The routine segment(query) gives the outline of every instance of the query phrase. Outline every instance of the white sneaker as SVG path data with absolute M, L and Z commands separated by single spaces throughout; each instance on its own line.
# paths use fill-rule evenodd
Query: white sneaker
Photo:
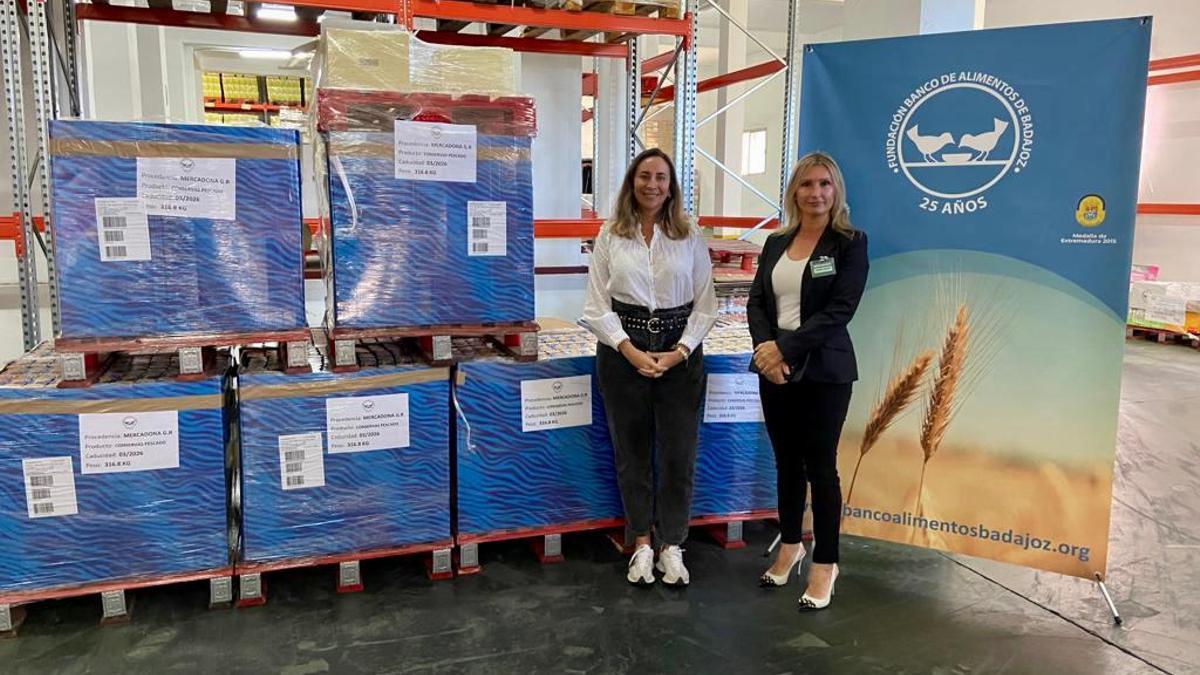
M 660 553 L 655 568 L 663 574 L 663 583 L 672 586 L 687 586 L 690 581 L 689 573 L 683 562 L 683 550 L 678 546 L 672 545 L 664 548 Z
M 643 544 L 636 549 L 628 564 L 627 581 L 635 585 L 649 585 L 654 583 L 653 564 L 654 557 L 652 548 L 648 545 Z

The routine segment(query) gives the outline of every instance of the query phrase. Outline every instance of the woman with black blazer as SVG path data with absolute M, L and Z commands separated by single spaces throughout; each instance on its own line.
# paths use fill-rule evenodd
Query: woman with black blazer
M 825 153 L 811 153 L 798 161 L 787 184 L 786 225 L 766 241 L 748 301 L 749 326 L 755 347 L 752 368 L 760 374 L 760 390 L 765 420 L 776 458 L 778 503 L 782 542 L 773 566 L 759 580 L 763 587 L 783 586 L 806 552 L 801 542 L 806 483 L 812 487 L 814 546 L 807 588 L 799 602 L 801 611 L 824 609 L 832 598 L 837 572 L 841 502 L 841 490 L 837 467 L 837 447 L 857 373 L 855 357 L 847 326 L 858 306 L 868 275 L 867 237 L 850 224 L 843 177 L 835 161 Z

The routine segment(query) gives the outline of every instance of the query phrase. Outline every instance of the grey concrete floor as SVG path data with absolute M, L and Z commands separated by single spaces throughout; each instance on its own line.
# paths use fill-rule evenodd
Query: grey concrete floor
M 1114 628 L 1095 586 L 1084 581 L 978 560 L 856 538 L 844 539 L 843 572 L 832 609 L 808 616 L 795 612 L 799 586 L 765 592 L 754 584 L 765 563 L 760 553 L 775 531 L 764 524 L 747 525 L 748 549 L 725 552 L 697 533 L 686 548 L 694 585 L 685 591 L 631 588 L 621 578 L 624 561 L 599 535 L 585 534 L 564 537 L 565 563 L 541 567 L 525 544 L 512 542 L 481 546 L 484 574 L 443 582 L 427 582 L 418 560 L 385 560 L 363 565 L 367 592 L 348 596 L 333 593 L 333 569 L 295 570 L 268 577 L 269 605 L 241 610 L 205 611 L 206 586 L 196 585 L 135 591 L 132 622 L 121 626 L 98 627 L 99 601 L 93 597 L 32 605 L 19 638 L 0 642 L 0 671 L 7 673 L 162 673 L 169 672 L 328 673 L 806 672 L 829 673 L 1200 673 L 1200 353 L 1181 347 L 1129 341 L 1126 355 L 1110 559 L 1110 587 L 1127 623 Z

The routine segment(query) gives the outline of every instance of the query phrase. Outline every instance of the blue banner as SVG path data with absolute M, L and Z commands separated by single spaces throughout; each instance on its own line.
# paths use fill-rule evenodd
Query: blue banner
M 1122 352 L 1135 215 L 1151 22 L 1148 18 L 1127 19 L 813 45 L 804 49 L 799 151 L 828 151 L 843 167 L 852 222 L 870 235 L 872 267 L 868 290 L 851 329 L 863 368 L 840 452 L 847 500 L 847 531 L 1004 560 L 1086 577 L 1105 566 Z M 912 386 L 910 410 L 889 410 L 898 385 Z

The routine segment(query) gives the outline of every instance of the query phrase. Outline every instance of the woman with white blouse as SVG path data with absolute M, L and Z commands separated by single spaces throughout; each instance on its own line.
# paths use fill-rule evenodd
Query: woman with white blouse
M 627 580 L 634 585 L 652 585 L 656 568 L 666 585 L 685 586 L 691 581 L 680 548 L 688 533 L 700 408 L 705 383 L 701 343 L 716 321 L 717 305 L 707 244 L 685 213 L 673 163 L 663 151 L 651 148 L 634 159 L 623 181 L 611 218 L 604 224 L 593 249 L 582 321 L 598 336 L 597 373 L 614 447 L 616 466 L 626 517 L 626 541 L 634 540 L 635 550 L 628 566 Z M 651 544 L 652 527 L 660 545 L 657 564 Z

